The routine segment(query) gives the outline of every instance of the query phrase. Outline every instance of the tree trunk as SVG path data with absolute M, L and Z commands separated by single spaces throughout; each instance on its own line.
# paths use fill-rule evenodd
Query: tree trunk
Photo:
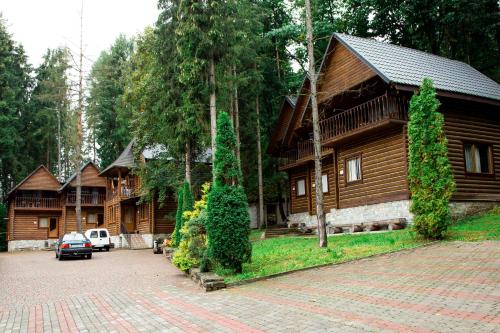
M 61 112 L 60 108 L 58 108 L 57 113 L 58 126 L 57 143 L 58 149 L 57 160 L 58 158 L 57 167 L 57 171 L 58 175 L 57 177 L 59 181 L 62 181 L 62 177 L 61 154 Z
M 191 188 L 191 145 L 189 141 L 190 140 L 188 140 L 185 146 L 185 178 Z
M 82 122 L 83 100 L 83 71 L 82 67 L 83 61 L 83 43 L 82 39 L 83 23 L 83 0 L 82 0 L 81 5 L 81 14 L 80 18 L 81 28 L 80 40 L 79 75 L 79 81 L 78 102 L 76 118 L 77 122 L 76 154 L 76 161 L 75 165 L 76 171 L 76 206 L 75 210 L 76 214 L 76 227 L 78 232 L 82 232 L 81 209 L 81 166 L 82 132 Z
M 256 116 L 257 120 L 256 128 L 257 142 L 257 154 L 258 176 L 258 199 L 259 203 L 258 226 L 259 228 L 263 226 L 264 222 L 264 208 L 263 187 L 263 183 L 262 160 L 261 144 L 260 121 L 259 98 L 257 95 L 255 103 Z M 267 219 L 266 221 L 266 229 L 267 227 Z
M 315 176 L 316 209 L 319 237 L 319 247 L 327 247 L 326 222 L 323 206 L 322 170 L 321 163 L 321 136 L 319 122 L 319 115 L 317 101 L 317 78 L 315 68 L 313 37 L 312 22 L 311 7 L 311 0 L 305 0 L 306 16 L 307 44 L 309 63 L 309 70 L 312 114 L 313 122 L 313 132 L 314 154 Z
M 213 54 L 210 59 L 210 65 L 209 63 L 210 71 L 209 75 L 210 87 L 210 113 L 211 135 L 212 161 L 212 171 L 213 179 L 215 182 L 214 162 L 216 146 L 215 147 L 216 131 L 216 123 L 217 119 L 216 108 L 216 89 L 215 66 L 215 62 Z
M 238 88 L 236 83 L 235 82 L 234 93 L 234 128 L 236 139 L 236 157 L 239 162 L 240 168 L 241 168 L 240 144 L 240 140 L 239 119 L 239 109 L 238 92 Z M 236 76 L 236 66 L 233 66 L 233 72 L 235 78 Z

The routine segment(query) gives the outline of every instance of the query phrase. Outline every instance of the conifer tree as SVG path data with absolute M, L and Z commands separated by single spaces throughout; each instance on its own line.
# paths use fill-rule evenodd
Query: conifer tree
M 181 230 L 185 221 L 183 216 L 184 212 L 192 210 L 194 205 L 194 198 L 191 190 L 190 185 L 187 181 L 184 181 L 183 186 L 179 191 L 178 201 L 178 205 L 176 213 L 176 227 L 175 225 L 173 244 L 177 247 L 182 239 Z
M 183 194 L 183 187 L 180 187 L 178 191 L 177 207 L 176 214 L 176 222 L 174 231 L 172 234 L 172 246 L 177 247 L 180 242 L 180 231 L 182 224 Z
M 229 116 L 226 112 L 221 112 L 218 117 L 217 122 L 216 148 L 214 162 L 215 183 L 209 195 L 207 208 L 208 216 L 207 226 L 208 242 L 208 255 L 215 262 L 225 268 L 233 269 L 237 272 L 241 272 L 243 263 L 249 261 L 251 257 L 251 244 L 249 240 L 249 232 L 250 220 L 248 210 L 247 198 L 241 182 L 242 177 L 238 161 L 235 155 L 236 140 Z
M 450 222 L 449 201 L 455 189 L 455 185 L 451 168 L 448 157 L 447 141 L 444 131 L 444 117 L 438 110 L 440 104 L 436 97 L 436 92 L 430 79 L 424 79 L 418 93 L 413 96 L 410 102 L 408 130 L 409 144 L 409 157 L 408 176 L 411 195 L 411 211 L 414 215 L 414 228 L 418 233 L 427 238 L 439 239 L 443 237 Z

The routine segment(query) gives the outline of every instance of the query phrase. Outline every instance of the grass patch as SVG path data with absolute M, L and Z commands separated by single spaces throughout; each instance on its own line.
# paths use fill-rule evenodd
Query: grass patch
M 216 273 L 225 277 L 226 283 L 271 275 L 273 274 L 326 264 L 335 263 L 340 263 L 362 258 L 372 255 L 413 248 L 430 242 L 419 237 L 411 229 L 406 229 L 389 232 L 347 234 L 331 236 L 328 239 L 328 248 L 319 248 L 317 238 L 292 237 L 292 236 L 260 240 L 261 231 L 251 231 L 253 246 L 252 262 L 243 265 L 243 272 L 238 275 L 226 270 L 217 269 Z M 446 240 L 474 241 L 500 239 L 500 212 L 493 211 L 492 213 L 464 219 L 452 225 L 447 234 Z
M 249 238 L 251 242 L 253 242 L 261 239 L 261 236 L 264 231 L 265 230 L 258 229 L 254 229 L 250 231 L 250 234 Z

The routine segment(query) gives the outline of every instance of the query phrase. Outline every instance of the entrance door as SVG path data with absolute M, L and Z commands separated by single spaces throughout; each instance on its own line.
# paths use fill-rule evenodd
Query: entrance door
M 56 217 L 50 217 L 49 220 L 49 229 L 48 234 L 49 232 L 49 238 L 58 238 L 58 218 Z
M 125 206 L 124 208 L 123 206 L 123 222 L 126 228 L 129 233 L 133 233 L 135 230 L 135 211 L 134 207 L 129 206 Z

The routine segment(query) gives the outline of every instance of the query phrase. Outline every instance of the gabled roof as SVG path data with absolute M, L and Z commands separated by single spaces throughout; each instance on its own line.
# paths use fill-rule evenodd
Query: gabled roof
M 59 188 L 58 192 L 59 192 L 63 191 L 66 187 L 70 185 L 70 184 L 76 177 L 76 172 L 72 175 L 71 175 L 63 185 L 63 186 Z M 99 168 L 91 161 L 90 161 L 86 163 L 80 168 L 81 173 L 82 172 L 90 165 L 97 169 L 99 172 Z
M 131 169 L 136 166 L 135 165 L 134 157 L 133 152 L 133 146 L 136 140 L 132 139 L 123 151 L 116 160 L 103 170 L 100 174 L 101 175 L 105 175 L 110 170 L 114 168 L 122 168 Z
M 500 101 L 500 85 L 466 63 L 442 57 L 428 53 L 367 38 L 362 38 L 340 33 L 334 33 L 332 37 L 344 45 L 376 72 L 385 82 L 419 87 L 425 77 L 432 79 L 435 88 L 439 90 L 486 98 Z
M 12 194 L 29 179 L 34 175 L 41 169 L 47 173 L 51 177 L 52 177 L 57 184 L 60 184 L 56 177 L 43 165 L 40 165 L 29 174 L 13 188 L 8 192 L 7 197 L 7 198 Z

